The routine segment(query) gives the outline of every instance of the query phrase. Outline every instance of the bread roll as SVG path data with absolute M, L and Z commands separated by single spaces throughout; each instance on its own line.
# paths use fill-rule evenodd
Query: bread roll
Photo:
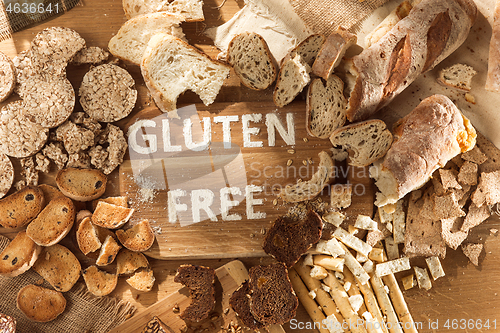
M 459 110 L 450 99 L 442 95 L 434 95 L 425 99 L 409 114 L 395 123 L 393 144 L 386 154 L 384 159 L 376 162 L 370 169 L 370 176 L 375 179 L 377 187 L 381 193 L 377 193 L 377 199 L 375 203 L 378 207 L 393 203 L 408 193 L 424 185 L 430 178 L 433 172 L 444 165 L 452 158 L 459 154 L 472 149 L 476 141 L 476 132 L 467 118 L 463 116 Z

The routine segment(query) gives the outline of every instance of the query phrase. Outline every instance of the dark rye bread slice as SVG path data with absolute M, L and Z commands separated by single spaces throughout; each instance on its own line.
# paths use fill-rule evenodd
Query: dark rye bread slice
M 266 326 L 283 324 L 295 317 L 296 311 L 298 304 L 298 300 L 292 288 L 285 265 L 281 263 L 277 263 L 266 266 L 261 265 L 252 267 L 249 272 L 249 286 L 251 291 L 250 300 L 250 311 L 256 319 Z
M 11 277 L 17 276 L 23 273 L 32 267 L 34 263 L 35 263 L 42 248 L 32 241 L 27 235 L 25 231 L 20 231 L 16 236 L 0 254 L 0 275 Z
M 277 219 L 266 234 L 263 245 L 263 248 L 266 253 L 271 255 L 279 261 L 283 263 L 288 267 L 292 267 L 307 250 L 314 244 L 318 242 L 321 237 L 323 225 L 321 218 L 316 212 L 310 210 L 304 219 L 299 220 L 295 220 L 287 216 L 282 216 Z
M 174 282 L 180 283 L 189 288 L 191 301 L 190 305 L 181 313 L 180 318 L 193 322 L 199 322 L 202 320 L 207 318 L 215 306 L 215 270 L 208 267 L 193 265 L 180 265 L 174 278 Z
M 259 330 L 267 327 L 257 320 L 250 311 L 250 293 L 249 282 L 245 281 L 238 289 L 234 291 L 230 298 L 229 303 L 231 307 L 236 313 L 244 325 L 253 330 Z
M 27 186 L 21 190 L 9 195 L 6 197 L 0 200 L 0 226 L 7 228 L 17 228 L 25 226 L 37 216 L 44 207 L 44 197 L 43 193 L 39 188 L 32 186 Z

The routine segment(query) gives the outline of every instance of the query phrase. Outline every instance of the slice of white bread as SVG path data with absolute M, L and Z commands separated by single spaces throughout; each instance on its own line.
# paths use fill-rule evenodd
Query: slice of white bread
M 20 231 L 16 236 L 0 254 L 0 275 L 10 277 L 14 277 L 23 273 L 32 267 L 36 261 L 40 253 L 42 248 L 35 243 L 27 236 L 26 231 Z
M 445 86 L 451 87 L 463 91 L 470 91 L 471 89 L 472 79 L 477 73 L 472 67 L 464 64 L 455 64 L 451 66 L 444 68 L 439 71 L 439 75 L 437 81 L 441 84 Z
M 249 32 L 245 32 L 234 37 L 229 44 L 227 55 L 227 61 L 234 69 L 241 82 L 247 87 L 256 90 L 265 90 L 275 81 L 277 72 L 272 55 L 266 42 L 263 37 L 256 33 Z
M 75 209 L 72 199 L 62 196 L 51 200 L 33 221 L 28 226 L 26 230 L 28 236 L 37 244 L 41 246 L 50 246 L 56 244 L 68 234 L 74 222 L 75 216 Z
M 32 268 L 49 283 L 50 283 L 55 290 L 63 292 L 69 291 L 78 280 L 80 276 L 81 266 L 79 261 L 73 253 L 67 248 L 59 244 L 47 247 L 44 247 L 38 259 Z
M 127 275 L 133 273 L 140 268 L 145 268 L 149 266 L 148 260 L 143 254 L 139 252 L 135 252 L 124 248 L 118 254 L 116 258 L 117 270 L 117 275 Z
M 107 176 L 97 169 L 86 169 L 68 168 L 59 170 L 56 176 L 56 182 L 59 189 L 63 194 L 72 199 L 78 201 L 90 201 L 98 198 L 106 191 Z
M 38 187 L 32 186 L 28 186 L 16 192 L 15 192 L 0 200 L 0 225 L 5 228 L 19 228 L 24 226 L 33 220 L 40 212 L 43 208 L 45 203 L 43 192 Z
M 121 247 L 117 242 L 112 236 L 108 235 L 105 240 L 102 244 L 99 256 L 96 261 L 96 265 L 99 266 L 105 266 L 111 264 L 115 259 Z
M 296 54 L 292 59 L 292 57 L 284 59 L 279 72 L 273 95 L 273 100 L 276 106 L 283 107 L 293 101 L 296 97 L 310 81 L 309 73 L 311 69 L 307 64 L 303 63 L 299 54 Z
M 89 292 L 96 296 L 104 296 L 110 294 L 116 287 L 118 280 L 118 275 L 110 273 L 100 270 L 95 266 L 91 266 L 82 271 L 83 278 L 86 284 Z
M 187 90 L 195 92 L 201 99 L 206 106 L 213 103 L 225 80 L 229 75 L 231 66 L 212 59 L 207 55 L 196 48 L 181 40 L 168 34 L 160 33 L 152 37 L 144 54 L 141 64 L 141 71 L 146 84 L 158 107 L 163 112 L 175 111 L 178 96 Z
M 357 40 L 356 35 L 352 34 L 345 29 L 339 28 L 336 32 L 332 33 L 327 39 L 319 51 L 312 67 L 312 72 L 327 81 L 334 70 L 339 64 L 347 50 L 351 46 L 356 43 Z
M 345 124 L 346 120 L 346 100 L 343 94 L 344 85 L 342 80 L 335 75 L 331 75 L 324 84 L 321 78 L 314 79 L 309 86 L 307 95 L 306 106 L 306 131 L 312 136 L 324 139 L 329 138 L 333 131 Z
M 96 251 L 101 248 L 101 242 L 99 239 L 96 227 L 93 224 L 90 217 L 85 217 L 80 223 L 76 232 L 76 238 L 78 246 L 82 253 L 86 255 L 92 252 Z
M 116 235 L 121 243 L 128 249 L 134 251 L 142 252 L 148 250 L 152 245 L 155 239 L 155 235 L 148 220 L 144 219 L 127 230 L 117 230 Z
M 17 308 L 23 312 L 29 319 L 38 322 L 48 322 L 54 320 L 62 313 L 63 313 L 66 307 L 66 300 L 61 292 L 30 284 L 19 290 L 17 297 Z
M 203 6 L 203 0 L 171 0 L 167 1 L 161 0 L 123 0 L 122 4 L 126 17 L 129 19 L 138 15 L 157 12 L 165 12 L 182 15 L 186 18 L 186 21 L 204 21 Z
M 123 60 L 126 60 L 140 66 L 144 52 L 146 49 L 149 41 L 154 34 L 162 32 L 167 33 L 179 38 L 183 39 L 184 35 L 179 25 L 185 20 L 183 16 L 161 12 L 153 13 L 140 15 L 133 18 L 124 23 L 116 35 L 111 38 L 108 44 L 109 51 L 115 56 Z
M 322 151 L 318 154 L 320 159 L 319 165 L 317 170 L 313 175 L 310 180 L 297 183 L 296 185 L 287 186 L 281 190 L 278 196 L 285 202 L 298 202 L 312 199 L 318 195 L 328 183 L 329 179 L 334 176 L 334 163 L 328 152 Z
M 92 223 L 103 228 L 114 229 L 120 228 L 122 226 L 130 219 L 135 209 L 116 205 L 102 201 L 99 201 L 92 215 Z
M 140 269 L 134 273 L 131 277 L 127 278 L 126 281 L 130 286 L 137 290 L 146 292 L 151 291 L 154 285 L 155 279 L 153 272 L 149 267 L 145 269 Z
M 356 123 L 336 129 L 331 135 L 330 140 L 334 147 L 340 146 L 345 150 L 349 152 L 348 165 L 363 167 L 371 164 L 384 156 L 392 144 L 393 138 L 391 133 L 387 128 L 386 124 L 382 120 L 376 119 Z

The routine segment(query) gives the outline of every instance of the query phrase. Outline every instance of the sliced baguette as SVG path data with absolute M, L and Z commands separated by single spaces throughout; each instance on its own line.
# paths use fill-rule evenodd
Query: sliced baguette
M 273 95 L 273 100 L 276 106 L 283 107 L 293 101 L 296 97 L 310 81 L 309 73 L 311 69 L 307 64 L 303 63 L 299 54 L 296 54 L 293 58 L 289 58 L 284 60 L 282 65 L 281 65 Z
M 30 284 L 19 290 L 17 297 L 17 308 L 23 312 L 29 319 L 38 322 L 48 322 L 54 320 L 62 313 L 63 313 L 66 307 L 66 300 L 61 292 Z
M 128 208 L 129 206 L 128 201 L 128 197 L 126 196 L 115 196 L 117 197 L 112 197 L 102 198 L 95 200 L 92 201 L 92 210 L 94 211 L 96 208 L 99 201 L 103 201 L 112 204 Z
M 203 6 L 203 0 L 173 0 L 169 1 L 157 0 L 123 0 L 122 4 L 126 17 L 130 19 L 138 15 L 157 12 L 165 12 L 173 14 L 183 15 L 188 22 L 193 21 L 204 21 Z
M 19 228 L 24 226 L 33 220 L 41 211 L 44 207 L 44 196 L 42 191 L 38 187 L 28 186 L 16 192 L 15 192 L 0 200 L 0 225 L 5 228 Z
M 471 89 L 472 79 L 477 73 L 472 67 L 464 64 L 455 64 L 439 71 L 439 76 L 437 80 L 440 84 L 463 91 L 470 91 Z
M 125 248 L 121 250 L 118 254 L 116 258 L 117 268 L 117 275 L 127 275 L 133 273 L 140 268 L 147 268 L 149 265 L 147 258 L 141 253 L 132 251 Z
M 393 139 L 391 132 L 387 128 L 386 124 L 381 120 L 375 119 L 344 126 L 334 131 L 330 136 L 330 140 L 334 147 L 342 146 L 349 153 L 348 164 L 361 167 L 370 165 L 377 160 L 383 157 L 391 146 Z
M 75 208 L 71 199 L 61 196 L 51 200 L 35 219 L 29 224 L 26 230 L 28 236 L 37 244 L 41 246 L 50 246 L 56 244 L 68 234 L 73 225 L 75 217 Z
M 86 255 L 92 252 L 96 251 L 101 248 L 101 242 L 99 239 L 96 227 L 95 227 L 91 221 L 91 218 L 87 216 L 80 223 L 76 232 L 76 237 L 78 246 L 82 253 Z
M 163 113 L 176 110 L 177 97 L 187 90 L 195 92 L 201 99 L 206 106 L 213 103 L 230 71 L 229 65 L 213 60 L 209 56 L 178 38 L 160 32 L 152 37 L 144 54 L 141 64 L 141 71 L 146 84 L 158 107 Z
M 151 291 L 154 285 L 155 279 L 153 272 L 149 267 L 145 269 L 141 269 L 137 271 L 130 277 L 126 279 L 126 282 L 132 287 L 137 290 L 145 292 Z
M 92 223 L 103 228 L 114 229 L 120 228 L 122 226 L 130 219 L 135 209 L 119 206 L 102 201 L 98 202 L 97 206 L 92 216 Z
M 99 266 L 105 266 L 111 264 L 115 259 L 121 247 L 112 236 L 108 235 L 102 245 L 100 251 L 99 256 L 96 261 L 96 265 Z
M 105 272 L 105 271 L 100 270 L 95 266 L 91 266 L 82 271 L 83 277 L 89 291 L 91 293 L 96 296 L 104 296 L 110 294 L 116 287 L 118 279 L 118 275 Z
M 64 194 L 57 188 L 53 186 L 46 184 L 41 184 L 37 186 L 43 192 L 45 205 L 46 204 L 47 204 L 53 199 L 59 197 L 64 197 Z
M 144 52 L 146 49 L 149 41 L 154 34 L 162 32 L 170 34 L 183 40 L 184 36 L 179 25 L 186 19 L 182 16 L 163 12 L 154 13 L 139 15 L 125 22 L 116 35 L 111 38 L 108 44 L 109 51 L 115 56 L 123 60 L 126 60 L 140 66 Z
M 266 42 L 263 37 L 256 33 L 249 32 L 245 32 L 234 37 L 228 45 L 227 61 L 234 69 L 241 82 L 247 87 L 256 90 L 262 90 L 266 89 L 273 83 L 276 78 L 277 71 L 274 65 L 274 60 Z
M 312 81 L 308 89 L 306 105 L 306 130 L 311 135 L 322 139 L 329 138 L 333 131 L 345 124 L 346 120 L 346 100 L 343 94 L 344 85 L 342 80 L 335 75 L 331 75 L 324 84 L 321 78 L 317 78 Z
M 0 254 L 0 275 L 10 277 L 14 277 L 23 273 L 32 267 L 36 261 L 40 253 L 42 248 L 35 243 L 27 236 L 26 231 L 20 231 L 16 236 Z
M 80 276 L 81 266 L 78 259 L 76 257 L 69 249 L 59 244 L 47 247 L 44 247 L 38 259 L 33 267 L 33 269 L 45 279 L 55 290 L 63 292 L 69 291 L 78 280 Z
M 319 154 L 320 162 L 317 170 L 310 180 L 302 182 L 283 188 L 278 196 L 286 202 L 298 202 L 312 199 L 320 193 L 334 174 L 334 162 L 327 152 L 321 151 Z
M 78 201 L 90 201 L 98 198 L 106 191 L 107 176 L 97 169 L 86 169 L 68 168 L 59 170 L 56 176 L 56 182 L 59 189 L 63 194 L 72 199 Z
M 140 222 L 136 224 L 131 228 L 125 231 L 120 229 L 116 231 L 116 235 L 123 246 L 130 250 L 135 251 L 142 252 L 148 250 L 152 245 L 155 239 L 155 235 L 152 229 L 148 220 L 145 219 Z

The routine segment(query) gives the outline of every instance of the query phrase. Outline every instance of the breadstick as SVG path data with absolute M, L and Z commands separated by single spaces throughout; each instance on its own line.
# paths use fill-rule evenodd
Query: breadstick
M 408 308 L 398 284 L 393 273 L 383 277 L 382 279 L 389 289 L 389 295 L 392 301 L 392 303 L 401 323 L 401 327 L 402 326 L 405 333 L 417 333 L 416 327 Z
M 398 318 L 395 312 L 390 299 L 385 289 L 381 279 L 374 274 L 370 280 L 373 290 L 376 296 L 382 312 L 387 318 L 387 327 L 390 333 L 403 333 L 403 332 L 399 325 Z
M 330 294 L 337 305 L 341 313 L 344 317 L 349 325 L 349 327 L 353 333 L 368 333 L 364 326 L 364 320 L 359 317 L 357 313 L 353 310 L 346 293 L 343 287 L 337 279 L 333 274 L 334 273 L 329 272 L 328 276 L 324 280 L 325 284 L 330 287 Z
M 314 324 L 314 327 L 318 329 L 320 333 L 330 333 L 324 324 L 326 317 L 320 309 L 316 301 L 311 298 L 308 290 L 301 279 L 297 272 L 291 267 L 288 272 L 294 290 L 297 296 L 301 303 L 304 307 L 312 320 Z
M 332 270 L 340 272 L 343 272 L 344 262 L 345 260 L 342 258 L 333 258 L 332 256 L 324 255 L 316 255 L 314 256 L 313 257 L 314 265 L 316 265 L 324 267 L 325 269 Z
M 352 273 L 347 269 L 343 271 L 345 282 L 349 282 L 351 284 L 349 290 L 347 290 L 348 295 L 350 296 L 361 295 L 360 291 L 357 285 L 354 277 Z M 368 310 L 367 309 L 365 305 L 365 303 L 363 303 L 359 309 L 358 312 L 359 315 L 361 315 Z
M 347 268 L 352 272 L 355 277 L 360 283 L 361 284 L 365 284 L 369 281 L 370 277 L 366 271 L 365 271 L 361 265 L 351 253 L 343 243 L 340 243 L 345 252 L 345 254 L 341 256 L 345 261 L 344 263 Z
M 363 285 L 361 284 L 357 284 L 360 290 L 364 296 L 365 304 L 368 310 L 374 318 L 377 323 L 381 326 L 381 330 L 385 333 L 388 333 L 387 327 L 385 325 L 381 311 L 372 289 L 368 283 Z

